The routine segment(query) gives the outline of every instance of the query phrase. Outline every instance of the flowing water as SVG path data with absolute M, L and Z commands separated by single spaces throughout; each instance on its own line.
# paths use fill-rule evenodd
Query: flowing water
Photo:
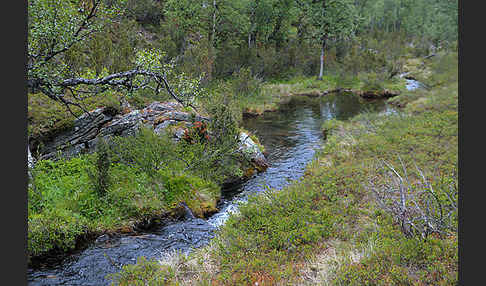
M 407 90 L 410 91 L 424 87 L 424 85 L 420 82 L 408 76 L 409 73 L 403 73 L 398 76 L 401 78 L 405 78 L 406 82 L 407 82 L 406 85 Z
M 106 278 L 107 274 L 119 272 L 123 265 L 136 263 L 137 257 L 157 258 L 171 251 L 188 252 L 192 249 L 203 246 L 208 243 L 219 226 L 223 224 L 229 215 L 237 210 L 239 202 L 245 201 L 250 194 L 258 193 L 268 187 L 276 189 L 280 189 L 294 180 L 298 180 L 303 174 L 307 163 L 311 161 L 315 153 L 323 142 L 321 126 L 324 121 L 334 118 L 342 120 L 352 117 L 363 111 L 384 112 L 393 112 L 395 110 L 381 101 L 365 101 L 352 94 L 334 94 L 320 98 L 294 97 L 289 103 L 282 105 L 278 112 L 265 113 L 263 116 L 246 119 L 243 125 L 244 128 L 257 135 L 266 150 L 266 156 L 271 166 L 264 172 L 255 175 L 245 182 L 224 191 L 222 201 L 219 207 L 220 211 L 207 219 L 194 218 L 189 211 L 185 220 L 166 224 L 142 235 L 109 237 L 105 235 L 100 237 L 87 248 L 67 258 L 61 264 L 44 269 L 28 269 L 29 285 L 110 285 L 111 281 Z

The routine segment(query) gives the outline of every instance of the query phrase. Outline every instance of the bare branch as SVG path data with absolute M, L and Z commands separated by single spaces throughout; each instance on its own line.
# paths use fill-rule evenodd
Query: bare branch
M 437 192 L 427 180 L 422 170 L 414 163 L 422 179 L 414 186 L 408 181 L 408 177 L 405 166 L 400 157 L 399 159 L 404 172 L 405 180 L 392 165 L 382 160 L 382 161 L 389 171 L 390 176 L 389 180 L 380 180 L 380 185 L 370 180 L 369 185 L 377 200 L 378 205 L 386 211 L 390 213 L 393 217 L 401 226 L 402 231 L 405 235 L 410 237 L 417 234 L 426 239 L 430 234 L 435 233 L 441 235 L 445 235 L 448 230 L 456 230 L 457 228 L 452 215 L 457 214 L 457 205 L 454 197 L 457 196 L 454 186 L 448 186 L 440 192 L 445 193 L 450 203 L 448 204 L 441 200 Z M 443 214 L 447 211 L 447 215 Z

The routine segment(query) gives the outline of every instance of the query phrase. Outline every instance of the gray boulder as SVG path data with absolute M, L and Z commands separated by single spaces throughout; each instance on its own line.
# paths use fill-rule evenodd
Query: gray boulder
M 186 127 L 192 125 L 193 120 L 209 120 L 209 119 L 198 115 L 194 116 L 186 112 L 180 111 L 180 104 L 173 102 L 153 102 L 145 108 L 140 110 L 133 110 L 124 114 L 113 115 L 110 109 L 106 108 L 99 108 L 83 115 L 75 121 L 74 126 L 71 130 L 62 132 L 47 142 L 43 142 L 43 146 L 40 149 L 41 159 L 52 159 L 56 157 L 59 151 L 64 156 L 73 156 L 85 152 L 93 152 L 100 138 L 107 138 L 113 136 L 125 136 L 134 135 L 141 126 L 146 126 L 154 129 L 159 135 L 168 127 L 178 122 L 184 121 Z M 181 134 L 180 130 L 175 134 L 175 138 L 180 138 Z
M 247 133 L 241 132 L 239 136 L 239 151 L 244 157 L 254 167 L 259 171 L 265 171 L 268 167 L 268 163 L 260 148 L 250 137 Z
M 96 148 L 97 144 L 101 138 L 108 138 L 112 136 L 127 136 L 134 135 L 142 125 L 153 129 L 158 135 L 168 131 L 170 126 L 171 133 L 175 141 L 179 141 L 183 138 L 186 129 L 192 126 L 194 121 L 208 121 L 211 119 L 199 115 L 195 115 L 182 111 L 180 105 L 175 102 L 153 102 L 146 107 L 140 110 L 134 110 L 124 114 L 113 115 L 110 109 L 106 108 L 99 108 L 92 111 L 88 114 L 85 114 L 76 120 L 72 129 L 60 133 L 49 141 L 44 143 L 43 147 L 39 149 L 41 155 L 40 159 L 55 159 L 59 153 L 63 156 L 71 157 L 83 153 L 93 152 Z M 239 151 L 246 162 L 244 165 L 248 165 L 253 169 L 260 171 L 264 170 L 269 166 L 259 147 L 246 133 L 242 132 L 239 137 L 240 141 Z M 34 162 L 29 150 L 29 166 Z

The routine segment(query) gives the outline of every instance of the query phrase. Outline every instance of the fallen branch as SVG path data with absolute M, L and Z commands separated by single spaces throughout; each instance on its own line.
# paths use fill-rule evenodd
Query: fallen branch
M 402 231 L 406 236 L 411 237 L 417 235 L 425 239 L 430 235 L 434 233 L 443 236 L 450 230 L 456 231 L 457 227 L 452 216 L 457 213 L 457 189 L 453 186 L 445 190 L 441 190 L 440 194 L 434 189 L 418 166 L 414 163 L 417 170 L 420 176 L 420 181 L 412 185 L 408 177 L 405 166 L 399 157 L 402 168 L 403 176 L 388 162 L 382 161 L 384 171 L 389 179 L 381 180 L 379 184 L 371 181 L 369 185 L 380 207 L 392 215 L 393 219 L 399 223 Z M 446 195 L 448 202 L 441 199 L 442 193 Z

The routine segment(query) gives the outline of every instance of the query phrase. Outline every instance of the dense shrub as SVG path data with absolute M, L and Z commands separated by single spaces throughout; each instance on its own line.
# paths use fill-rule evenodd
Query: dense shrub
M 216 239 L 217 251 L 216 253 L 222 266 L 221 280 L 225 280 L 230 284 L 237 284 L 254 279 L 253 274 L 264 272 L 271 276 L 283 279 L 291 273 L 278 266 L 292 260 L 294 255 L 303 255 L 312 251 L 311 245 L 330 236 L 335 230 L 335 225 L 340 223 L 340 219 L 334 216 L 329 208 L 324 207 L 330 202 L 323 200 L 316 200 L 316 194 L 311 190 L 306 190 L 304 185 L 298 184 L 282 192 L 271 192 L 270 190 L 249 199 L 248 203 L 240 206 L 238 214 L 230 217 L 222 228 L 220 237 Z
M 160 263 L 155 260 L 148 260 L 144 257 L 139 257 L 136 264 L 130 264 L 123 266 L 123 271 L 119 273 L 110 274 L 108 278 L 112 279 L 117 285 L 122 286 L 133 286 L 156 285 L 173 285 L 169 284 L 171 279 L 174 278 L 173 269 L 169 267 L 167 272 L 160 271 L 161 267 Z
M 196 121 L 193 126 L 185 130 L 185 132 L 183 138 L 185 141 L 191 144 L 199 143 L 203 143 L 209 141 L 210 139 L 206 122 Z
M 137 132 L 136 136 L 117 137 L 113 138 L 109 144 L 110 148 L 109 152 L 114 162 L 119 162 L 130 166 L 150 175 L 156 174 L 158 170 L 167 169 L 171 168 L 177 170 L 181 168 L 181 159 L 178 160 L 177 153 L 173 152 L 178 148 L 176 143 L 172 141 L 168 134 L 160 136 L 155 133 L 150 128 L 142 127 Z
M 198 171 L 196 168 L 190 168 L 199 174 L 204 178 L 211 178 L 217 182 L 221 183 L 227 178 L 241 175 L 240 164 L 241 159 L 237 150 L 239 146 L 239 133 L 238 123 L 241 115 L 235 106 L 235 102 L 229 100 L 221 102 L 212 101 L 214 102 L 206 108 L 211 119 L 207 127 L 210 140 L 201 145 L 193 144 L 191 148 L 198 159 L 200 166 Z M 211 170 L 211 175 L 202 173 L 199 170 Z
M 105 139 L 100 139 L 96 147 L 97 151 L 96 150 L 96 155 L 95 172 L 89 172 L 90 178 L 92 181 L 95 189 L 99 196 L 102 197 L 104 196 L 110 184 L 109 168 L 111 164 L 111 160 L 109 152 L 109 148 Z
M 29 256 L 41 255 L 54 249 L 66 250 L 74 247 L 77 238 L 83 233 L 132 228 L 133 220 L 165 215 L 183 201 L 191 208 L 196 216 L 202 217 L 216 209 L 216 203 L 220 195 L 220 189 L 213 179 L 217 177 L 217 168 L 229 168 L 223 164 L 221 167 L 214 161 L 196 166 L 203 151 L 202 145 L 210 143 L 176 144 L 168 135 L 159 136 L 151 130 L 141 129 L 136 136 L 118 137 L 113 138 L 107 143 L 101 143 L 95 153 L 56 161 L 40 160 L 32 171 L 33 179 L 29 191 Z M 186 168 L 188 162 L 193 168 Z
M 150 0 L 129 0 L 127 2 L 126 13 L 128 17 L 133 18 L 139 22 L 145 25 L 158 25 L 160 21 L 163 17 L 163 5 L 160 1 Z
M 379 92 L 383 90 L 384 89 L 383 84 L 384 79 L 382 76 L 381 78 L 375 73 L 365 73 L 361 78 L 361 79 L 363 83 L 362 90 L 372 92 Z
M 68 210 L 59 208 L 48 208 L 41 213 L 29 215 L 28 222 L 28 241 L 27 250 L 30 256 L 34 256 L 39 255 L 51 250 L 56 249 L 64 251 L 74 248 L 76 243 L 77 236 L 78 236 L 86 232 L 85 219 L 81 216 Z
M 237 96 L 249 96 L 256 97 L 260 95 L 261 89 L 261 80 L 256 77 L 252 72 L 250 68 L 242 68 L 237 72 L 233 73 L 233 77 L 232 84 L 233 93 Z
M 343 265 L 336 269 L 337 273 L 332 282 L 335 285 L 453 285 L 457 282 L 458 260 L 458 247 L 457 240 L 452 237 L 445 239 L 432 238 L 428 240 L 424 240 L 413 238 L 405 238 L 392 229 L 388 226 L 384 226 L 383 230 L 379 236 L 375 234 L 373 252 L 358 262 Z

